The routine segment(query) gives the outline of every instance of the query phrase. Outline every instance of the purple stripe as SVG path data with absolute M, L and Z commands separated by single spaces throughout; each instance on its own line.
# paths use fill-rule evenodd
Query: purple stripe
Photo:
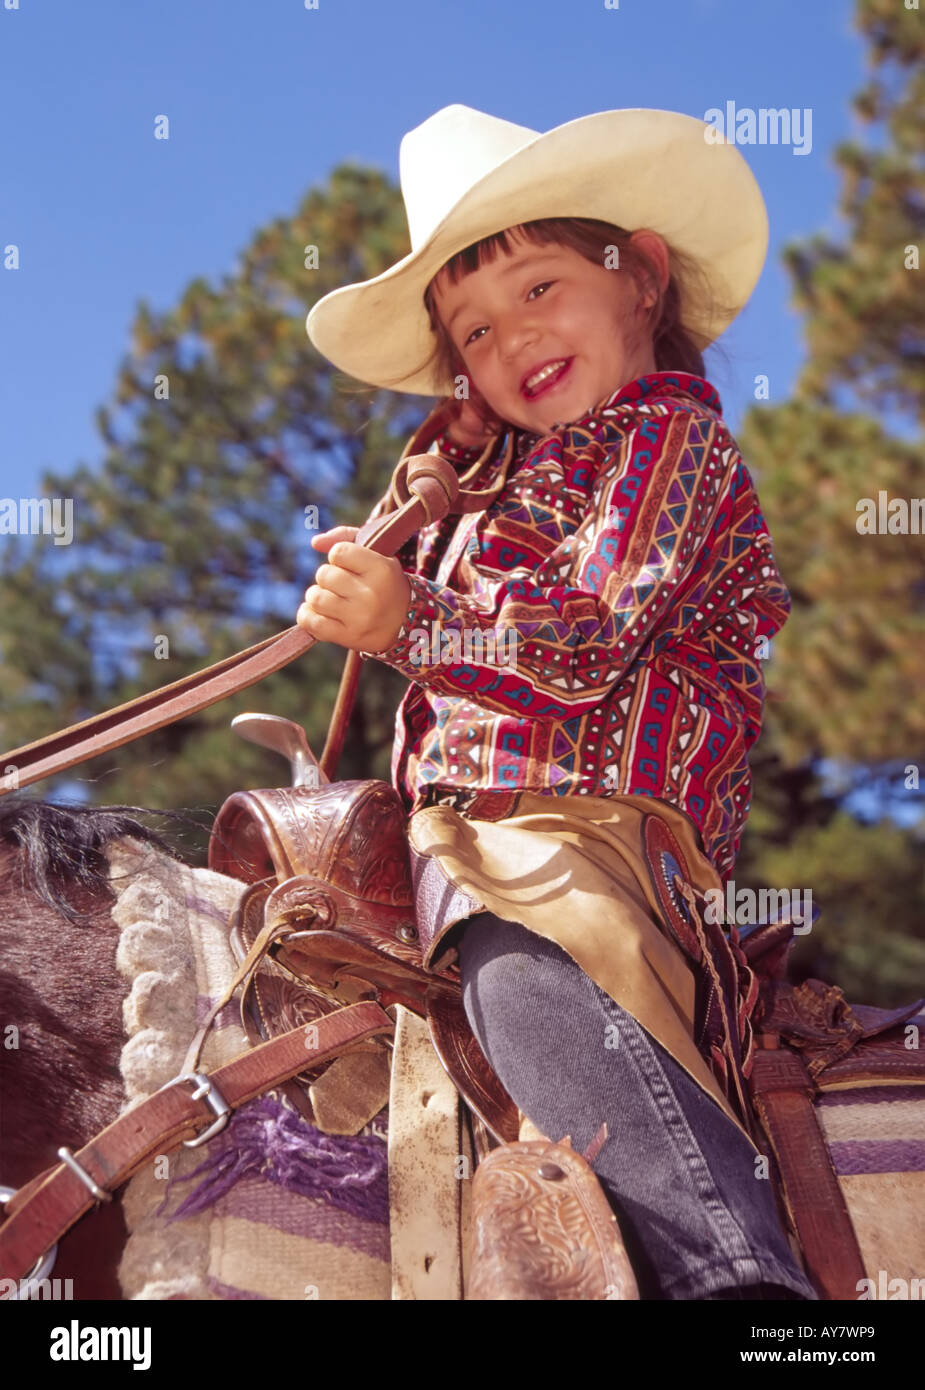
M 347 1247 L 374 1259 L 388 1263 L 391 1257 L 388 1227 L 377 1221 L 369 1221 L 333 1206 L 326 1198 L 305 1198 L 289 1192 L 275 1184 L 258 1177 L 240 1180 L 214 1207 L 216 1214 L 260 1224 L 289 1235 L 305 1238 L 331 1245 Z
M 230 915 L 234 908 L 221 908 L 205 899 L 191 893 L 185 895 L 184 902 L 186 909 L 194 912 L 201 916 L 209 918 L 228 927 Z M 247 885 L 242 882 L 241 887 L 243 892 Z
M 208 1277 L 207 1282 L 208 1289 L 223 1299 L 230 1300 L 269 1301 L 267 1296 L 251 1291 L 246 1291 L 223 1283 L 212 1277 Z
M 226 1128 L 210 1143 L 207 1158 L 191 1173 L 171 1179 L 157 1214 L 163 1213 L 174 1186 L 200 1179 L 169 1219 L 175 1220 L 211 1207 L 245 1177 L 257 1174 L 286 1190 L 307 1197 L 318 1198 L 353 1215 L 387 1226 L 389 1219 L 387 1141 L 373 1137 L 328 1135 L 307 1122 L 296 1112 L 268 1095 L 248 1102 L 236 1112 Z
M 816 1103 L 819 1107 L 907 1102 L 918 1101 L 925 1103 L 925 1084 L 921 1085 L 875 1086 L 844 1091 L 823 1092 Z
M 828 1145 L 836 1172 L 840 1175 L 886 1173 L 925 1172 L 925 1142 L 918 1140 L 849 1140 L 832 1142 Z

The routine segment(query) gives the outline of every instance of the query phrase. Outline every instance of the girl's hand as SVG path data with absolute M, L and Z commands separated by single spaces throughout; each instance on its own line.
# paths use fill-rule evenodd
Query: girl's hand
M 372 653 L 385 651 L 394 644 L 402 625 L 411 597 L 410 585 L 398 561 L 353 543 L 359 527 L 339 526 L 311 538 L 313 546 L 327 555 L 329 563 L 320 565 L 296 615 L 296 624 L 319 640 Z

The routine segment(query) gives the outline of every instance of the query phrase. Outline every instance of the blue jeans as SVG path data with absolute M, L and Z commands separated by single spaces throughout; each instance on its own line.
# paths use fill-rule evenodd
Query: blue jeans
M 741 1290 L 764 1284 L 782 1286 L 799 1298 L 818 1298 L 796 1262 L 782 1228 L 770 1182 L 756 1176 L 755 1152 L 739 1129 L 675 1060 L 558 946 L 521 926 L 485 912 L 465 920 L 458 940 L 465 1012 L 484 1052 L 515 1103 L 543 1134 L 555 1141 L 568 1134 L 576 1151 L 584 1150 L 605 1120 L 609 1135 L 592 1166 L 618 1218 L 626 1249 L 644 1299 L 695 1300 Z

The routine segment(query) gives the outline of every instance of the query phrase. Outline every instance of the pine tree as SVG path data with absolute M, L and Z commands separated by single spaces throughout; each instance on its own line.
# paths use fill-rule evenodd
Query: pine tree
M 310 190 L 296 214 L 261 229 L 221 285 L 194 280 L 172 310 L 158 315 L 141 302 L 111 403 L 97 412 L 98 426 L 107 447 L 102 467 L 42 478 L 43 494 L 75 499 L 75 542 L 59 549 L 43 538 L 15 538 L 2 550 L 0 642 L 6 676 L 0 728 L 0 747 L 13 748 L 157 688 L 291 625 L 321 556 L 310 544 L 314 506 L 319 530 L 341 522 L 360 525 L 386 489 L 401 448 L 431 402 L 363 386 L 340 373 L 310 345 L 304 318 L 312 303 L 333 288 L 377 274 L 409 252 L 400 195 L 382 174 L 346 164 L 332 172 L 327 190 Z M 204 825 L 225 796 L 244 786 L 286 785 L 290 776 L 280 759 L 241 741 L 227 728 L 234 714 L 256 708 L 303 722 L 316 754 L 323 745 L 346 651 L 318 642 L 304 657 L 248 691 L 35 787 L 33 794 L 51 799 L 63 780 L 87 779 L 94 803 L 200 807 Z M 380 663 L 368 662 L 338 776 L 388 776 L 394 712 L 406 683 Z M 182 850 L 202 853 L 204 835 Z
M 925 183 L 920 128 L 925 90 L 925 34 L 921 15 L 889 0 L 858 0 L 857 22 L 870 44 L 871 78 L 853 104 L 868 133 L 864 142 L 845 142 L 836 152 L 847 232 L 839 244 L 819 237 L 786 250 L 797 308 L 804 314 L 808 357 L 792 401 L 750 411 L 739 436 L 744 455 L 755 476 L 778 562 L 793 599 L 792 617 L 774 642 L 768 683 L 778 698 L 766 704 L 765 729 L 751 762 L 756 776 L 753 806 L 736 873 L 736 883 L 811 888 L 823 916 L 794 952 L 795 972 L 834 980 L 854 999 L 886 1003 L 908 1001 L 925 992 L 925 821 L 920 781 L 925 771 L 925 542 L 920 534 L 860 534 L 861 499 L 925 498 L 925 451 L 921 434 L 925 397 L 925 290 L 918 261 L 925 235 Z M 848 792 L 872 794 L 920 815 L 912 827 L 844 805 Z M 818 760 L 827 759 L 840 770 L 835 786 L 823 785 Z M 882 423 L 861 411 L 873 408 L 887 418 Z

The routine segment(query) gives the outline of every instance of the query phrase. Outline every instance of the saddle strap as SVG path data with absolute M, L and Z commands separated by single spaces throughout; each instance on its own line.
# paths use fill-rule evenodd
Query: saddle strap
M 816 1086 L 801 1056 L 789 1046 L 756 1047 L 749 1083 L 753 1102 L 772 1149 L 780 1177 L 780 1190 L 791 1226 L 800 1243 L 807 1273 L 822 1298 L 830 1300 L 858 1300 L 858 1282 L 867 1276 L 856 1234 L 815 1111 Z M 763 1034 L 763 1041 L 776 1040 L 773 1034 Z
M 353 1044 L 394 1032 L 394 1022 L 375 1001 L 364 1001 L 319 1018 L 244 1053 L 208 1075 L 188 1074 L 179 1076 L 148 1099 L 123 1114 L 66 1161 L 36 1177 L 5 1204 L 6 1219 L 0 1227 L 0 1277 L 21 1280 L 37 1262 L 97 1201 L 104 1201 L 156 1154 L 169 1152 L 211 1125 L 220 1127 L 228 1113 L 302 1071 L 332 1059 Z

